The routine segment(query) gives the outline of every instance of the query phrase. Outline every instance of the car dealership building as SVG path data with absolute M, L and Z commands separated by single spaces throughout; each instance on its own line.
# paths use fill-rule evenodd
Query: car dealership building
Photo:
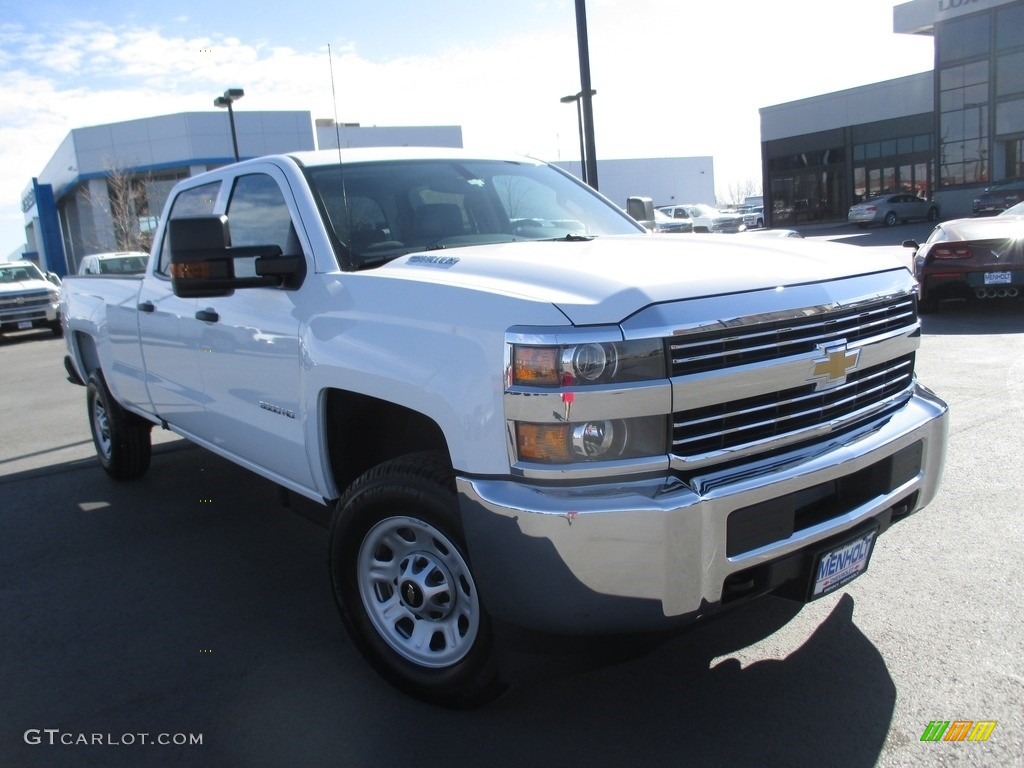
M 21 255 L 60 275 L 76 272 L 85 255 L 116 250 L 148 250 L 169 193 L 179 180 L 234 162 L 232 135 L 227 113 L 214 111 L 172 114 L 73 129 L 41 171 L 24 189 L 21 205 L 25 218 L 26 248 Z M 305 150 L 386 146 L 463 147 L 462 128 L 457 125 L 427 126 L 363 126 L 326 119 L 313 119 L 309 111 L 235 111 L 233 115 L 240 159 Z M 663 203 L 714 199 L 714 168 L 711 156 L 598 161 L 601 192 L 623 208 L 630 195 L 645 195 Z M 579 177 L 579 161 L 556 163 Z
M 845 221 L 848 207 L 870 195 L 888 192 L 912 192 L 940 203 L 944 217 L 970 215 L 972 198 L 996 179 L 1024 175 L 1024 0 L 913 0 L 894 7 L 893 32 L 926 35 L 935 38 L 935 63 L 932 71 L 768 107 L 761 108 L 762 176 L 772 226 L 784 226 L 811 221 Z
M 170 191 L 179 180 L 234 162 L 232 131 L 227 113 L 211 111 L 165 115 L 72 129 L 38 176 L 32 179 L 23 192 L 21 205 L 25 218 L 26 244 L 25 256 L 60 275 L 75 272 L 85 254 L 139 248 L 146 250 Z M 403 145 L 424 146 L 462 146 L 462 134 L 459 126 L 362 127 L 355 123 L 336 125 L 333 120 L 313 120 L 309 111 L 236 111 L 233 117 L 239 155 L 243 159 L 271 154 L 326 148 Z M 126 243 L 122 223 L 127 218 L 137 237 Z

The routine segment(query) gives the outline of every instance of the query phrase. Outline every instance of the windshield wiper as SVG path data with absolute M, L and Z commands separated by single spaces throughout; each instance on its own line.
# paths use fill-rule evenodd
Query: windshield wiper
M 590 241 L 595 239 L 596 235 L 583 235 L 576 233 L 567 233 L 564 237 L 550 238 L 550 241 L 565 242 L 575 242 Z

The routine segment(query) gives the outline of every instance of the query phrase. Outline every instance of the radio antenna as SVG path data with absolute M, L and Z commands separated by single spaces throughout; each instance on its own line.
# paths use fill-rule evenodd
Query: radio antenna
M 328 43 L 329 66 L 330 70 L 333 106 L 338 158 L 338 169 L 341 192 L 341 201 L 344 213 L 346 239 L 349 239 L 352 229 L 351 218 L 347 198 L 342 158 L 342 152 L 340 138 L 340 126 L 338 120 L 338 110 L 333 67 L 333 57 L 330 43 Z M 352 252 L 348 244 L 344 242 L 343 246 L 347 254 L 350 268 L 355 266 Z
M 338 120 L 338 111 L 333 66 L 333 57 L 330 43 L 328 43 L 329 64 L 331 84 L 334 115 L 334 121 L 339 160 L 339 167 L 341 162 L 340 127 Z

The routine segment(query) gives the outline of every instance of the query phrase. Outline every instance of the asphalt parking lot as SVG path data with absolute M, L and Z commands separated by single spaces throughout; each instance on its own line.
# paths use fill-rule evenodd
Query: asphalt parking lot
M 124 765 L 255 766 L 513 766 L 1020 765 L 1024 749 L 1024 619 L 1021 612 L 1023 531 L 1017 473 L 1024 464 L 1024 302 L 945 306 L 925 319 L 917 374 L 951 405 L 950 444 L 943 486 L 937 501 L 881 536 L 867 573 L 839 593 L 805 606 L 769 598 L 636 654 L 628 643 L 540 640 L 520 654 L 519 683 L 492 707 L 467 713 L 439 710 L 405 698 L 380 681 L 351 646 L 337 616 L 328 585 L 323 510 L 303 501 L 284 509 L 273 485 L 166 433 L 160 435 L 151 471 L 138 481 L 116 485 L 93 459 L 82 389 L 64 381 L 62 340 L 26 331 L 0 340 L 0 766 Z M 886 249 L 903 259 L 902 238 L 924 239 L 928 224 L 882 230 L 807 228 L 804 235 Z M 986 742 L 921 742 L 926 727 L 934 721 L 996 721 Z

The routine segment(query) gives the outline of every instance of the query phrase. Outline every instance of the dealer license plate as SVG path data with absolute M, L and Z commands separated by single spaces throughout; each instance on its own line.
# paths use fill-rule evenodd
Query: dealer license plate
M 815 563 L 813 588 L 810 596 L 812 600 L 826 595 L 844 586 L 866 570 L 877 532 L 877 528 L 820 555 Z
M 1010 272 L 995 272 L 984 274 L 984 285 L 1003 284 L 1010 284 L 1012 281 L 1012 277 Z
M 16 327 L 20 330 L 25 330 L 33 328 L 31 321 L 19 321 Z

